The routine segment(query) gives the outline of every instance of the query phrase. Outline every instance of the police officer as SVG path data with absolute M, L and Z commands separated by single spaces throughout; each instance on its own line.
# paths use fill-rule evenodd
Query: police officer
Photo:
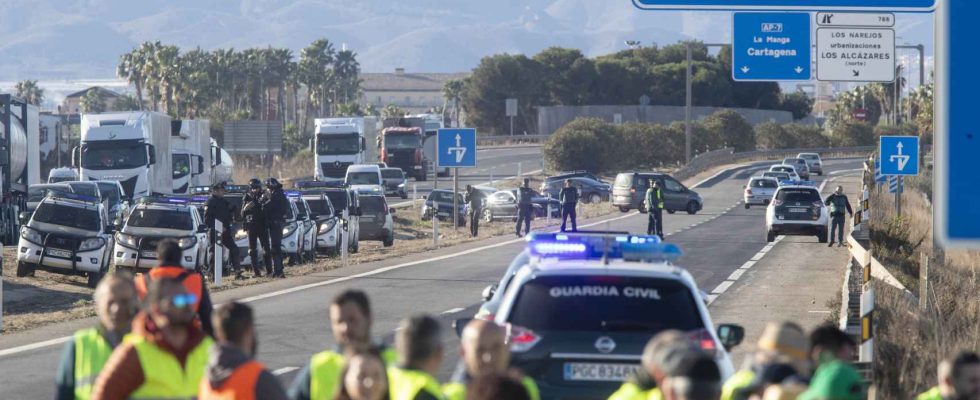
M 263 257 L 267 275 L 273 275 L 272 252 L 270 246 L 268 229 L 263 205 L 261 200 L 263 194 L 261 181 L 254 178 L 249 181 L 249 191 L 245 194 L 241 211 L 242 216 L 243 226 L 248 235 L 249 250 L 248 251 L 256 278 L 262 276 L 258 266 L 258 247 L 260 244 L 264 252 Z
M 235 279 L 242 279 L 242 272 L 240 266 L 240 260 L 237 246 L 234 241 L 231 226 L 231 206 L 229 202 L 224 199 L 225 191 L 225 182 L 222 181 L 212 185 L 211 195 L 205 205 L 205 221 L 209 229 L 209 247 L 208 256 L 212 266 L 212 271 L 217 264 L 215 257 L 215 248 L 219 242 L 228 250 L 230 259 L 235 275 Z M 216 237 L 215 224 L 215 220 L 220 221 L 223 227 L 223 230 L 220 238 Z
M 657 234 L 662 240 L 663 236 L 663 212 L 664 204 L 662 191 L 656 179 L 649 179 L 650 185 L 645 195 L 645 202 L 648 214 L 648 224 L 647 235 Z
M 830 207 L 830 215 L 832 219 L 832 223 L 830 231 L 830 235 L 828 243 L 828 247 L 833 246 L 836 232 L 839 246 L 843 246 L 845 217 L 845 209 L 848 215 L 853 216 L 853 211 L 846 195 L 844 195 L 842 186 L 837 186 L 834 193 L 827 197 L 825 204 Z
M 480 217 L 482 214 L 482 210 L 485 197 L 483 192 L 472 187 L 472 185 L 466 185 L 465 201 L 469 204 L 470 212 L 470 229 L 472 238 L 478 235 Z
M 265 215 L 273 261 L 275 266 L 275 270 L 271 275 L 275 278 L 285 278 L 283 270 L 282 237 L 287 211 L 289 207 L 289 203 L 282 189 L 282 185 L 274 178 L 269 178 L 266 182 L 266 192 L 262 199 L 262 204 Z
M 529 186 L 529 179 L 525 178 L 523 181 L 523 186 L 517 190 L 518 214 L 515 231 L 517 237 L 522 237 L 521 225 L 524 224 L 524 234 L 530 233 L 530 228 L 534 210 L 532 201 L 533 193 Z
M 559 194 L 561 205 L 562 222 L 560 230 L 563 232 L 566 231 L 566 225 L 567 219 L 571 219 L 572 230 L 577 232 L 576 209 L 580 194 L 577 188 L 573 187 L 571 179 L 566 179 L 563 187 Z

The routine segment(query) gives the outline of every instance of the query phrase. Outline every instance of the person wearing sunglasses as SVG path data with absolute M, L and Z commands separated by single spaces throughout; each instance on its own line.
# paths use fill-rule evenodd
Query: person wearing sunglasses
M 56 378 L 56 399 L 65 400 L 88 399 L 91 394 L 93 383 L 115 347 L 120 344 L 123 338 L 130 330 L 131 322 L 138 310 L 138 299 L 131 274 L 118 272 L 107 276 L 100 281 L 94 292 L 98 326 L 77 331 L 71 340 L 66 343 Z
M 180 262 L 183 252 L 176 240 L 168 238 L 160 241 L 156 248 L 159 261 L 159 265 L 151 269 L 148 273 L 138 274 L 135 281 L 136 287 L 141 299 L 145 299 L 151 282 L 158 279 L 165 278 L 175 279 L 182 283 L 188 293 L 194 295 L 196 300 L 192 305 L 192 309 L 198 316 L 196 323 L 210 336 L 215 336 L 211 316 L 213 307 L 208 290 L 202 275 L 198 272 L 184 269 Z
M 96 381 L 91 398 L 98 400 L 120 400 L 134 398 L 192 399 L 197 396 L 200 383 L 204 377 L 209 355 L 209 349 L 215 342 L 197 326 L 194 307 L 198 302 L 198 295 L 187 291 L 184 285 L 176 279 L 165 277 L 150 282 L 142 313 L 137 315 L 132 324 L 132 331 L 113 352 Z

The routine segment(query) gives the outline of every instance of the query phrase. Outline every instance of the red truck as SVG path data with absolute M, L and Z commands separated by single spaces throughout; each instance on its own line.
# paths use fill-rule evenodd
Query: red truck
M 408 126 L 391 126 L 382 128 L 379 145 L 379 155 L 380 161 L 386 163 L 389 167 L 402 169 L 408 176 L 412 176 L 418 181 L 426 181 L 429 162 L 425 156 L 423 148 L 424 131 L 422 127 Z

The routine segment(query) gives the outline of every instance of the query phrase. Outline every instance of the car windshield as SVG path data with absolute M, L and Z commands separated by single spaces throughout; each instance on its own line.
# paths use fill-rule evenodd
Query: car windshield
M 787 166 L 780 166 L 776 167 L 772 167 L 771 171 L 778 172 L 787 172 L 785 173 L 795 172 L 795 169 L 791 167 Z
M 92 142 L 83 145 L 81 151 L 81 162 L 82 168 L 96 170 L 130 169 L 147 165 L 147 152 L 146 147 L 143 143 L 126 141 L 126 143 L 118 143 L 112 142 L 108 143 Z
M 311 212 L 320 216 L 332 216 L 334 212 L 329 200 L 324 200 L 317 198 L 319 199 L 307 199 L 307 203 L 311 210 Z
M 790 177 L 788 173 L 782 172 L 768 172 L 763 174 L 765 178 L 766 177 L 770 177 L 775 178 L 779 180 L 789 180 Z
M 419 137 L 414 135 L 386 135 L 384 138 L 384 144 L 386 149 L 405 149 L 418 148 L 420 145 Z
M 83 182 L 74 182 L 72 183 L 68 183 L 72 188 L 73 192 L 79 194 L 92 197 L 101 198 L 101 196 L 97 185 L 93 183 Z
M 44 202 L 39 205 L 32 218 L 33 221 L 70 227 L 90 231 L 101 231 L 99 212 L 95 209 L 63 205 L 54 203 Z
M 799 203 L 817 202 L 821 201 L 819 193 L 815 190 L 811 189 L 785 189 L 779 191 L 776 196 L 776 199 L 785 202 L 801 202 Z
M 451 192 L 437 191 L 433 191 L 430 195 L 430 199 L 436 202 L 445 203 L 453 203 L 453 198 Z M 457 195 L 458 200 L 461 205 L 463 200 L 461 195 Z
M 318 135 L 316 144 L 318 155 L 335 155 L 356 154 L 360 152 L 360 137 L 355 133 L 349 134 L 342 134 Z
M 652 278 L 604 276 L 547 276 L 534 279 L 521 287 L 507 322 L 533 330 L 586 331 L 636 331 L 653 334 L 666 329 L 689 331 L 704 328 L 700 312 L 689 288 L 676 281 Z
M 119 187 L 115 183 L 107 182 L 98 182 L 97 184 L 103 200 L 108 200 L 110 204 L 114 205 L 120 202 L 121 193 L 119 191 Z
M 189 231 L 193 229 L 193 221 L 190 213 L 186 211 L 182 211 L 165 209 L 139 208 L 130 215 L 127 226 L 136 227 L 169 229 Z
M 186 176 L 190 173 L 190 156 L 187 154 L 172 154 L 172 161 L 173 171 L 172 175 L 173 179 L 177 179 Z
M 362 196 L 360 201 L 362 212 L 366 214 L 379 215 L 383 215 L 386 208 L 385 200 L 380 196 Z
M 374 172 L 349 172 L 347 175 L 347 184 L 352 185 L 379 185 L 380 183 L 378 173 Z
M 403 171 L 399 169 L 382 169 L 382 177 L 385 179 L 403 179 L 404 175 Z
M 819 159 L 819 156 L 816 154 L 801 154 L 799 157 L 799 158 L 807 160 L 814 161 Z
M 778 186 L 777 182 L 773 180 L 769 179 L 756 179 L 751 181 L 750 187 L 757 188 L 777 188 Z

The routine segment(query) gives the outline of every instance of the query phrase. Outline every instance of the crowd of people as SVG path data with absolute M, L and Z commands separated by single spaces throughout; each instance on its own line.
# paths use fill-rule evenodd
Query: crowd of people
M 475 400 L 539 400 L 541 396 L 534 380 L 511 367 L 506 329 L 491 321 L 473 320 L 462 329 L 460 351 L 461 366 L 449 381 L 441 384 L 436 377 L 447 353 L 443 343 L 444 329 L 435 317 L 420 314 L 401 321 L 392 348 L 371 339 L 372 309 L 367 294 L 354 288 L 341 291 L 328 305 L 330 327 L 336 346 L 312 355 L 306 366 L 300 370 L 288 390 L 255 356 L 258 342 L 253 311 L 248 305 L 232 302 L 212 308 L 206 286 L 199 274 L 178 268 L 181 252 L 176 241 L 167 239 L 158 244 L 161 265 L 135 277 L 121 271 L 105 277 L 95 290 L 98 326 L 78 331 L 65 347 L 56 378 L 56 399 L 208 399 Z M 744 367 L 725 381 L 713 356 L 682 332 L 670 330 L 655 335 L 642 351 L 641 366 L 609 399 L 613 400 L 654 399 L 677 400 L 838 400 L 865 399 L 865 381 L 852 364 L 857 348 L 852 338 L 834 326 L 821 326 L 807 335 L 800 326 L 790 322 L 768 323 Z M 962 353 L 939 364 L 938 385 L 917 397 L 921 400 L 980 399 L 980 358 L 974 353 Z

